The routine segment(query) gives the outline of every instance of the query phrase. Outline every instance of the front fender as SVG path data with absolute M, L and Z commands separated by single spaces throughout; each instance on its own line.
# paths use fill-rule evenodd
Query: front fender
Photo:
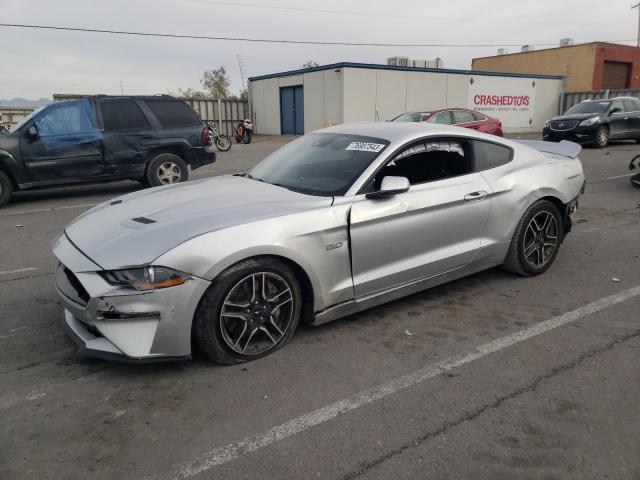
M 23 164 L 8 151 L 4 149 L 0 149 L 0 168 L 6 171 L 12 177 L 16 184 L 15 186 L 20 187 L 21 184 L 26 184 L 29 180 L 28 175 Z

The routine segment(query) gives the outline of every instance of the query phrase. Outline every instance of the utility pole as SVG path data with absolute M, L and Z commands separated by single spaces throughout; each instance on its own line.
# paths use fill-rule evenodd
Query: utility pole
M 634 8 L 638 8 L 638 26 L 637 47 L 640 47 L 640 3 L 637 4 L 631 7 L 632 9 Z
M 241 76 L 242 86 L 242 87 L 244 91 L 246 89 L 246 85 L 244 71 L 244 66 L 242 62 L 242 60 L 239 54 L 237 54 L 237 59 Z
M 124 96 L 123 89 L 123 83 L 120 79 L 120 85 L 121 95 Z

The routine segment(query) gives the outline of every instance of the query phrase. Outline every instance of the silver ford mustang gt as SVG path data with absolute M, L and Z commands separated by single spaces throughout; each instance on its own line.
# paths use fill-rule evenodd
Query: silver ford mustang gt
M 571 224 L 571 218 L 585 185 L 582 167 L 577 155 L 581 148 L 573 143 L 516 142 L 455 127 L 394 123 L 369 123 L 335 126 L 303 136 L 270 155 L 249 172 L 139 191 L 101 204 L 75 219 L 53 243 L 53 252 L 60 261 L 55 276 L 56 289 L 64 305 L 64 327 L 86 355 L 129 361 L 144 361 L 190 357 L 193 340 L 215 362 L 230 364 L 256 359 L 274 352 L 290 339 L 301 320 L 317 325 L 498 265 L 523 276 L 539 275 L 550 267 Z

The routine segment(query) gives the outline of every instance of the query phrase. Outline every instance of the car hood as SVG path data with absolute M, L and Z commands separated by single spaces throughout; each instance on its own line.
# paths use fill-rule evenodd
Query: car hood
M 145 190 L 122 196 L 99 205 L 81 215 L 66 227 L 65 232 L 70 241 L 89 258 L 103 269 L 115 269 L 148 264 L 167 251 L 193 237 L 232 226 L 332 205 L 333 198 L 306 195 L 266 183 L 238 176 L 222 176 L 203 180 Z
M 584 120 L 588 118 L 599 116 L 604 114 L 592 113 L 585 113 L 581 114 L 577 114 L 567 115 L 556 116 L 552 118 L 553 121 L 572 120 Z

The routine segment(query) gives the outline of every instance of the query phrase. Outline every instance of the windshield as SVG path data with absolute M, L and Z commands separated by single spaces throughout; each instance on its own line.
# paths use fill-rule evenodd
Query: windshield
M 376 138 L 353 135 L 325 133 L 308 134 L 278 150 L 255 166 L 246 176 L 255 179 L 307 194 L 324 196 L 343 195 L 361 174 L 388 145 L 388 141 Z
M 9 132 L 13 133 L 17 131 L 23 126 L 27 123 L 39 113 L 44 107 L 40 107 L 32 112 L 9 130 L 11 131 Z
M 597 113 L 605 113 L 609 108 L 612 102 L 606 101 L 601 102 L 586 102 L 577 104 L 569 109 L 565 114 L 566 115 L 576 114 Z
M 415 112 L 413 113 L 405 113 L 399 116 L 392 120 L 394 122 L 419 122 L 422 120 L 423 116 L 425 116 L 429 114 L 428 112 Z

